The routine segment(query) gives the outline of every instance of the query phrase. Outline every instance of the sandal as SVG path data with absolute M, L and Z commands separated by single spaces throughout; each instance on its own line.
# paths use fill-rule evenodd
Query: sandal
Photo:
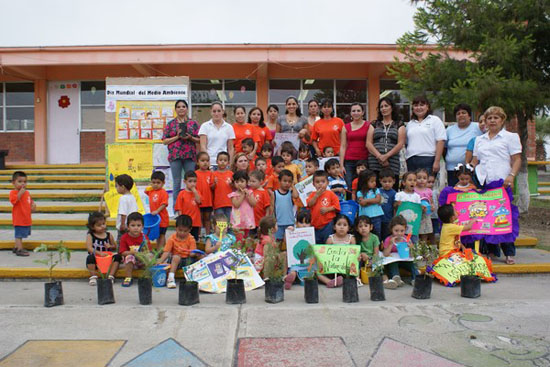
M 129 277 L 128 277 L 126 278 L 125 278 L 122 284 L 122 287 L 130 287 L 132 285 L 133 281 L 133 279 Z
M 515 264 L 515 260 L 511 257 L 507 257 L 506 260 L 506 264 L 510 265 L 514 265 Z
M 24 249 L 17 249 L 14 251 L 16 256 L 20 256 L 25 257 L 29 256 L 29 252 Z

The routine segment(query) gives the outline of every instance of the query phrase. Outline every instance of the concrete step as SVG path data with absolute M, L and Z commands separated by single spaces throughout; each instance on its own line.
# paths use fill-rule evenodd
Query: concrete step
M 60 168 L 30 168 L 23 171 L 28 175 L 31 174 L 49 175 L 58 174 L 63 175 L 86 174 L 101 174 L 105 175 L 105 168 L 76 168 L 72 169 Z M 19 169 L 8 169 L 4 170 L 0 170 L 0 174 L 5 175 L 11 175 Z
M 538 184 L 539 188 L 540 186 L 544 186 L 546 187 L 550 186 L 550 182 L 540 182 L 539 180 Z
M 105 184 L 100 182 L 96 183 L 67 182 L 47 183 L 35 182 L 31 182 L 27 184 L 27 190 L 68 190 L 91 189 L 97 189 L 102 190 L 105 186 Z M 10 183 L 0 183 L 0 189 L 4 189 L 11 190 L 14 186 Z
M 97 203 L 75 202 L 57 202 L 60 204 L 50 205 L 46 204 L 46 202 L 38 201 L 37 206 L 36 213 L 54 213 L 77 212 L 84 212 L 89 213 L 98 210 L 99 205 Z M 6 204 L 0 202 L 0 213 L 11 213 L 12 209 L 12 205 L 8 203 Z
M 100 198 L 103 193 L 103 190 L 64 190 L 63 192 L 48 190 L 32 190 L 30 192 L 32 199 L 47 199 L 51 200 L 60 199 L 86 199 L 84 198 L 93 199 L 97 199 L 98 203 Z M 12 190 L 0 190 L 0 200 L 5 200 L 9 199 L 9 192 Z
M 46 253 L 31 253 L 29 257 L 20 257 L 16 256 L 10 251 L 0 251 L 0 278 L 10 279 L 19 278 L 47 278 L 49 273 L 47 268 L 36 264 L 33 260 L 46 259 Z M 516 265 L 506 265 L 498 261 L 493 264 L 493 271 L 497 274 L 519 274 L 550 273 L 550 252 L 536 249 L 518 249 L 516 259 Z M 71 255 L 71 262 L 60 264 L 53 270 L 53 277 L 57 279 L 66 279 L 77 278 L 84 279 L 90 276 L 85 267 L 85 261 L 87 253 L 83 251 L 74 251 Z M 123 271 L 117 273 L 117 277 L 123 277 Z
M 105 175 L 44 175 L 27 175 L 28 182 L 47 182 L 70 181 L 92 181 L 105 182 Z M 12 175 L 4 175 L 0 174 L 0 182 L 6 182 L 11 183 Z
M 538 193 L 542 195 L 546 195 L 550 194 L 550 188 L 539 188 L 538 191 Z
M 33 226 L 85 226 L 87 223 L 88 213 L 33 213 L 32 220 Z M 11 213 L 0 213 L 0 226 L 12 226 L 12 220 Z M 110 227 L 114 227 L 117 221 L 113 218 L 109 218 L 106 224 Z M 170 222 L 170 226 L 175 226 L 175 221 L 173 218 Z
M 10 165 L 6 165 L 6 168 L 9 169 L 17 170 L 45 168 L 45 169 L 56 168 L 70 169 L 74 168 L 78 169 L 87 168 L 104 168 L 106 163 L 85 163 L 83 164 L 42 164 L 44 165 L 38 164 L 26 164 Z

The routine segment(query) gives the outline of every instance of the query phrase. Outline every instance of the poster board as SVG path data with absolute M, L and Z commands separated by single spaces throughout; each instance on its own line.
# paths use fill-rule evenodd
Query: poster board
M 109 211 L 109 218 L 116 218 L 118 213 L 118 207 L 120 199 L 122 195 L 117 192 L 115 188 L 113 188 L 106 192 L 103 196 L 106 204 Z M 139 213 L 144 214 L 148 211 L 144 206 L 141 196 L 135 184 L 130 191 L 136 200 L 138 207 Z
M 320 245 L 318 244 L 313 246 L 314 255 L 317 261 L 318 272 L 322 274 L 347 274 L 349 271 L 349 275 L 354 276 L 359 276 L 359 263 L 358 259 L 360 254 L 360 245 Z
M 235 273 L 230 268 L 239 260 L 232 249 L 213 253 L 191 265 L 183 268 L 184 274 L 187 280 L 199 282 L 199 290 L 211 293 L 222 293 L 226 291 L 227 284 L 227 280 L 235 277 Z M 244 255 L 244 263 L 238 267 L 238 278 L 244 280 L 245 290 L 249 291 L 262 286 L 264 283 L 255 269 L 248 257 Z
M 305 227 L 301 228 L 296 228 L 293 230 L 286 229 L 285 234 L 287 253 L 287 259 L 288 267 L 296 266 L 305 268 L 306 270 L 309 265 L 307 254 L 307 249 L 310 244 L 315 244 L 315 236 L 314 227 Z
M 176 117 L 173 101 L 116 101 L 116 111 L 115 115 L 116 125 L 116 131 L 115 140 L 118 142 L 161 142 L 166 124 Z
M 315 187 L 313 185 L 313 174 L 305 179 L 294 185 L 299 195 L 299 197 L 305 207 L 307 207 L 307 199 L 311 193 L 316 191 Z
M 446 202 L 453 204 L 458 215 L 458 220 L 462 226 L 472 219 L 476 220 L 470 231 L 463 231 L 461 235 L 483 234 L 492 235 L 506 234 L 512 232 L 512 214 L 510 201 L 507 192 L 502 187 L 495 189 L 489 190 L 482 194 L 476 192 L 456 193 L 449 194 Z
M 279 132 L 275 134 L 273 141 L 273 142 L 275 146 L 275 155 L 280 155 L 280 151 L 283 143 L 287 141 L 291 142 L 297 153 L 299 150 L 300 140 L 298 136 L 298 133 L 281 133 Z
M 145 143 L 124 143 L 118 144 L 106 144 L 106 153 L 107 169 L 106 174 L 110 189 L 115 187 L 114 180 L 116 176 L 123 174 L 128 174 L 136 181 L 149 181 L 153 168 L 153 145 Z
M 422 205 L 420 204 L 409 202 L 402 202 L 397 210 L 396 215 L 401 215 L 405 218 L 407 222 L 407 226 L 406 233 L 411 233 L 416 236 L 418 235 L 420 227 L 422 214 Z
M 337 156 L 334 157 L 318 158 L 319 164 L 319 170 L 324 170 L 325 168 L 324 169 L 326 162 L 327 162 L 331 159 L 336 159 L 341 165 L 340 158 Z
M 427 271 L 441 281 L 444 285 L 452 287 L 460 282 L 460 277 L 463 275 L 469 275 L 472 261 L 473 262 L 476 275 L 485 281 L 492 282 L 496 281 L 496 278 L 493 273 L 492 265 L 492 261 L 480 255 L 473 257 L 470 250 L 466 253 L 459 250 L 455 250 L 435 260 L 432 266 L 426 269 Z

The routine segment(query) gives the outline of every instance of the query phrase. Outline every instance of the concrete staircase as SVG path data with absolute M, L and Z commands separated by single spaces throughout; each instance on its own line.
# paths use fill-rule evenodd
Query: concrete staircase
M 83 164 L 79 165 L 34 165 L 8 166 L 6 170 L 0 170 L 0 251 L 0 278 L 44 278 L 48 276 L 47 269 L 34 263 L 34 259 L 45 258 L 45 254 L 33 253 L 27 258 L 15 257 L 10 251 L 13 247 L 13 233 L 11 217 L 11 205 L 8 198 L 11 188 L 11 175 L 16 170 L 24 170 L 28 176 L 28 188 L 37 205 L 37 210 L 33 215 L 32 235 L 24 241 L 26 249 L 31 250 L 43 243 L 53 246 L 63 240 L 65 245 L 74 251 L 71 262 L 57 267 L 54 273 L 55 278 L 88 278 L 88 273 L 85 268 L 86 251 L 85 246 L 86 226 L 88 213 L 99 209 L 99 204 L 104 185 L 105 175 L 105 167 L 101 164 Z M 537 238 L 519 238 L 516 243 L 518 248 L 517 265 L 510 266 L 495 262 L 494 270 L 498 273 L 550 273 L 550 253 L 536 248 Z M 109 218 L 108 223 L 110 233 L 116 234 L 115 221 Z M 173 220 L 171 220 L 168 236 L 173 232 Z

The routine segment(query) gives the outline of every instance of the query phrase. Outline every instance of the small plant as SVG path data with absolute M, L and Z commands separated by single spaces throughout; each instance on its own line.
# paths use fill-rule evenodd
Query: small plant
M 313 244 L 308 244 L 308 245 L 304 251 L 305 255 L 305 258 L 309 258 L 308 275 L 303 278 L 305 279 L 309 279 L 313 280 L 317 279 L 317 273 L 313 268 L 316 262 L 316 257 L 315 259 L 314 253 Z
M 384 269 L 383 258 L 378 255 L 374 255 L 371 260 L 371 264 L 370 275 L 373 276 L 382 276 L 384 273 Z
M 152 268 L 157 264 L 157 260 L 160 255 L 163 251 L 157 249 L 150 251 L 147 246 L 144 246 L 145 250 L 136 253 L 136 256 L 143 265 L 143 270 L 140 275 L 140 279 L 152 279 Z
M 467 274 L 464 275 L 470 276 L 477 277 L 476 263 L 477 259 L 479 256 L 470 249 L 465 249 L 464 254 L 465 254 L 465 258 L 467 261 Z
M 42 259 L 34 260 L 35 264 L 36 263 L 42 264 L 49 268 L 49 282 L 53 282 L 53 270 L 56 266 L 64 261 L 69 262 L 71 255 L 71 251 L 67 247 L 63 245 L 63 241 L 60 241 L 59 244 L 52 248 L 45 244 L 42 244 L 34 249 L 34 252 L 47 252 L 47 259 Z
M 279 247 L 274 240 L 273 242 L 265 245 L 264 250 L 264 266 L 263 273 L 265 277 L 272 281 L 277 282 L 282 281 L 286 273 L 286 254 L 280 251 Z M 271 232 L 270 235 L 271 238 Z
M 234 229 L 236 240 L 231 247 L 236 258 L 236 262 L 235 260 L 230 266 L 231 270 L 235 272 L 235 279 L 238 279 L 238 267 L 247 261 L 245 259 L 249 253 L 252 255 L 256 245 L 254 240 L 250 237 L 246 237 L 244 231 Z
M 415 265 L 417 269 L 419 269 L 424 266 L 429 267 L 427 266 L 431 265 L 438 255 L 438 249 L 433 246 L 431 246 L 428 242 L 424 241 L 420 241 L 414 245 L 411 250 L 411 255 L 413 259 Z M 427 272 L 425 274 L 431 277 L 434 277 Z

